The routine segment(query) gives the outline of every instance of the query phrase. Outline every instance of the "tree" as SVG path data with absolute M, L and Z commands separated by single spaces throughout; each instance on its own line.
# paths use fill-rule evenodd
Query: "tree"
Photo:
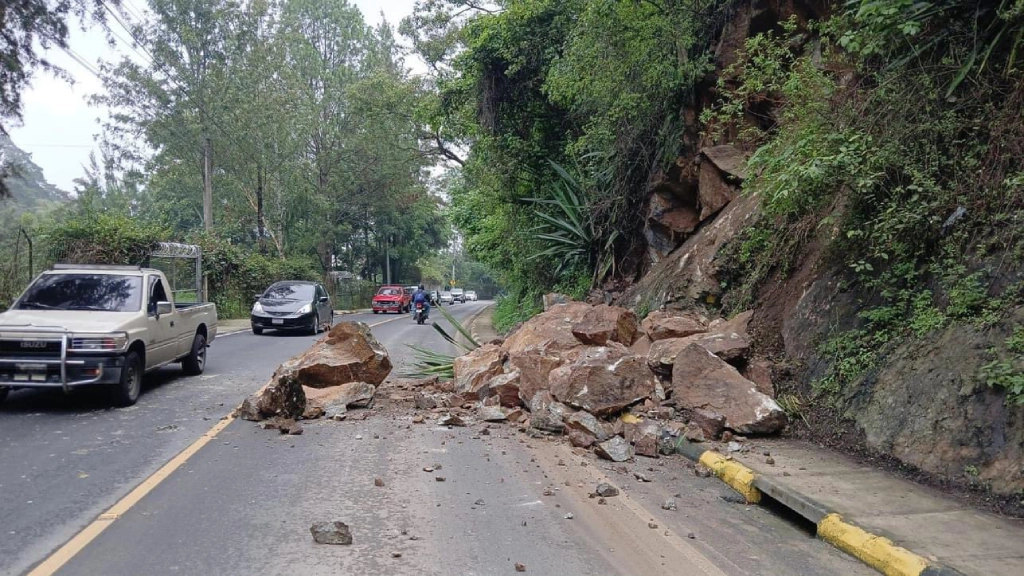
M 67 42 L 69 33 L 68 20 L 77 18 L 81 22 L 105 23 L 104 0 L 60 0 L 56 2 L 45 0 L 20 0 L 0 3 L 0 135 L 8 134 L 3 124 L 10 122 L 20 122 L 22 117 L 22 104 L 21 95 L 36 69 L 42 69 L 70 81 L 70 76 L 39 53 L 54 48 L 68 49 Z M 8 197 L 10 193 L 4 182 L 8 177 L 17 174 L 18 167 L 0 156 L 0 198 Z M 120 0 L 108 0 L 107 6 L 118 6 Z

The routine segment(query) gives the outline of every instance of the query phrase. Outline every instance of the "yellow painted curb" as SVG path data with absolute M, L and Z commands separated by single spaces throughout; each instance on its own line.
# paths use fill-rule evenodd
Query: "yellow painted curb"
M 710 469 L 718 477 L 742 495 L 750 503 L 759 503 L 761 498 L 761 492 L 753 484 L 755 477 L 754 471 L 737 462 L 727 459 L 723 456 L 712 451 L 705 451 L 700 457 L 699 462 Z
M 889 539 L 871 534 L 857 527 L 843 521 L 840 515 L 833 513 L 828 515 L 818 524 L 817 531 L 818 536 L 841 550 L 850 554 L 888 576 L 919 576 L 929 565 L 924 558 L 894 544 Z

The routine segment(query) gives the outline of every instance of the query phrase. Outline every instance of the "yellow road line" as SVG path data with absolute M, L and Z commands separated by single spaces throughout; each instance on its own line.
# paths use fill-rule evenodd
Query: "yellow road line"
M 50 576 L 54 574 L 90 543 L 115 521 L 128 511 L 168 477 L 185 463 L 220 432 L 236 419 L 229 415 L 214 426 L 208 431 L 146 479 L 109 509 L 88 525 L 31 571 L 27 576 Z M 405 314 L 371 324 L 370 328 L 410 317 Z
M 843 521 L 840 515 L 834 513 L 828 515 L 818 524 L 817 531 L 819 537 L 840 549 L 854 556 L 887 576 L 918 576 L 929 566 L 928 562 L 922 557 L 896 545 L 887 538 L 874 535 Z
M 231 415 L 220 421 L 202 436 L 168 462 L 66 543 L 30 572 L 28 576 L 48 576 L 54 574 L 115 521 L 155 488 L 172 473 L 183 465 L 196 453 L 234 420 Z

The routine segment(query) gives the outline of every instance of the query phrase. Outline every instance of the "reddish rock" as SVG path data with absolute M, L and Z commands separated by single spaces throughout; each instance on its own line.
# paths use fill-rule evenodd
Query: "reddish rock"
M 642 334 L 637 339 L 630 347 L 630 351 L 634 354 L 640 356 L 647 357 L 650 351 L 652 344 L 651 340 L 646 334 Z
M 326 416 L 330 418 L 337 414 L 341 414 L 351 407 L 365 407 L 371 403 L 375 395 L 376 387 L 369 383 L 357 382 L 351 382 L 336 387 L 318 389 L 303 387 L 308 404 L 322 408 Z
M 631 354 L 623 348 L 599 347 L 585 350 L 569 363 L 550 371 L 549 388 L 555 398 L 571 406 L 585 410 L 597 416 L 601 416 L 616 413 L 651 396 L 655 392 L 656 382 L 646 365 L 645 359 Z
M 455 391 L 468 400 L 479 400 L 487 396 L 487 388 L 490 381 L 503 373 L 503 366 L 508 355 L 499 345 L 487 344 L 455 359 L 454 364 L 454 373 Z
M 770 397 L 775 397 L 775 392 L 772 377 L 772 371 L 773 365 L 771 361 L 762 358 L 758 358 L 747 363 L 741 371 L 741 373 L 744 377 L 753 382 L 760 392 Z
M 596 441 L 595 437 L 581 430 L 575 429 L 568 429 L 568 438 L 571 445 L 578 448 L 590 448 Z
M 314 343 L 311 348 L 281 365 L 275 373 L 274 381 L 287 377 L 295 379 L 298 383 L 309 388 L 328 388 L 352 382 L 365 382 L 376 386 L 385 380 L 392 368 L 387 351 L 375 338 L 365 323 L 342 322 L 336 325 L 326 337 Z
M 637 439 L 634 445 L 635 454 L 651 458 L 658 458 L 659 454 L 658 449 L 659 439 L 651 435 L 645 435 Z
M 572 333 L 581 343 L 596 346 L 603 346 L 611 342 L 617 342 L 627 346 L 632 345 L 638 336 L 639 327 L 637 319 L 633 312 L 624 308 L 602 304 L 593 307 L 585 313 L 584 318 L 572 327 Z
M 738 191 L 736 187 L 728 182 L 724 174 L 710 161 L 701 162 L 699 177 L 699 191 L 700 219 L 703 221 L 715 215 L 738 196 Z
M 523 405 L 520 395 L 520 374 L 517 370 L 509 373 L 500 375 L 490 381 L 489 388 L 490 393 L 498 396 L 500 405 L 509 408 L 515 408 Z
M 672 338 L 681 338 L 706 332 L 707 328 L 706 322 L 696 313 L 683 311 L 665 311 L 657 310 L 649 314 L 642 324 L 643 329 L 651 341 L 657 341 Z
M 568 353 L 583 346 L 572 332 L 572 328 L 583 320 L 592 307 L 586 303 L 571 302 L 552 306 L 549 310 L 532 318 L 507 338 L 501 348 L 508 353 L 510 367 L 520 373 L 520 397 L 527 406 L 536 392 L 547 388 L 549 373 L 555 368 L 563 364 Z
M 700 429 L 706 438 L 711 439 L 718 439 L 725 429 L 726 418 L 714 411 L 698 408 L 690 411 L 690 423 Z
M 773 399 L 757 391 L 754 384 L 741 376 L 735 368 L 697 344 L 691 344 L 682 350 L 676 359 L 672 379 L 672 397 L 682 407 L 693 410 L 698 408 L 717 412 L 726 418 L 726 427 L 738 432 L 749 434 L 768 434 L 778 432 L 786 423 L 785 413 Z

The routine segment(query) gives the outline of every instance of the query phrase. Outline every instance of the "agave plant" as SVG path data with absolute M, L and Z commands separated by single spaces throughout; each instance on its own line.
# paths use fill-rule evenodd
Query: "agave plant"
M 422 378 L 437 376 L 444 379 L 454 379 L 454 361 L 456 356 L 413 345 L 408 345 L 414 352 L 414 358 L 413 369 L 405 374 L 407 377 Z M 431 323 L 434 329 L 447 341 L 457 348 L 470 352 L 481 346 L 473 337 L 471 333 L 443 307 L 438 305 L 437 309 L 452 326 L 457 334 L 463 336 L 463 341 L 447 331 L 435 322 Z
M 596 230 L 596 224 L 591 208 L 587 203 L 584 190 L 580 182 L 558 163 L 548 160 L 560 178 L 552 192 L 553 198 L 528 198 L 527 201 L 536 204 L 555 207 L 553 211 L 535 210 L 535 215 L 544 222 L 534 230 L 537 238 L 548 246 L 543 250 L 531 256 L 530 260 L 549 256 L 558 262 L 557 274 L 581 265 L 587 266 L 593 273 L 593 284 L 608 273 L 614 263 L 613 247 L 619 232 L 614 231 L 602 239 Z

